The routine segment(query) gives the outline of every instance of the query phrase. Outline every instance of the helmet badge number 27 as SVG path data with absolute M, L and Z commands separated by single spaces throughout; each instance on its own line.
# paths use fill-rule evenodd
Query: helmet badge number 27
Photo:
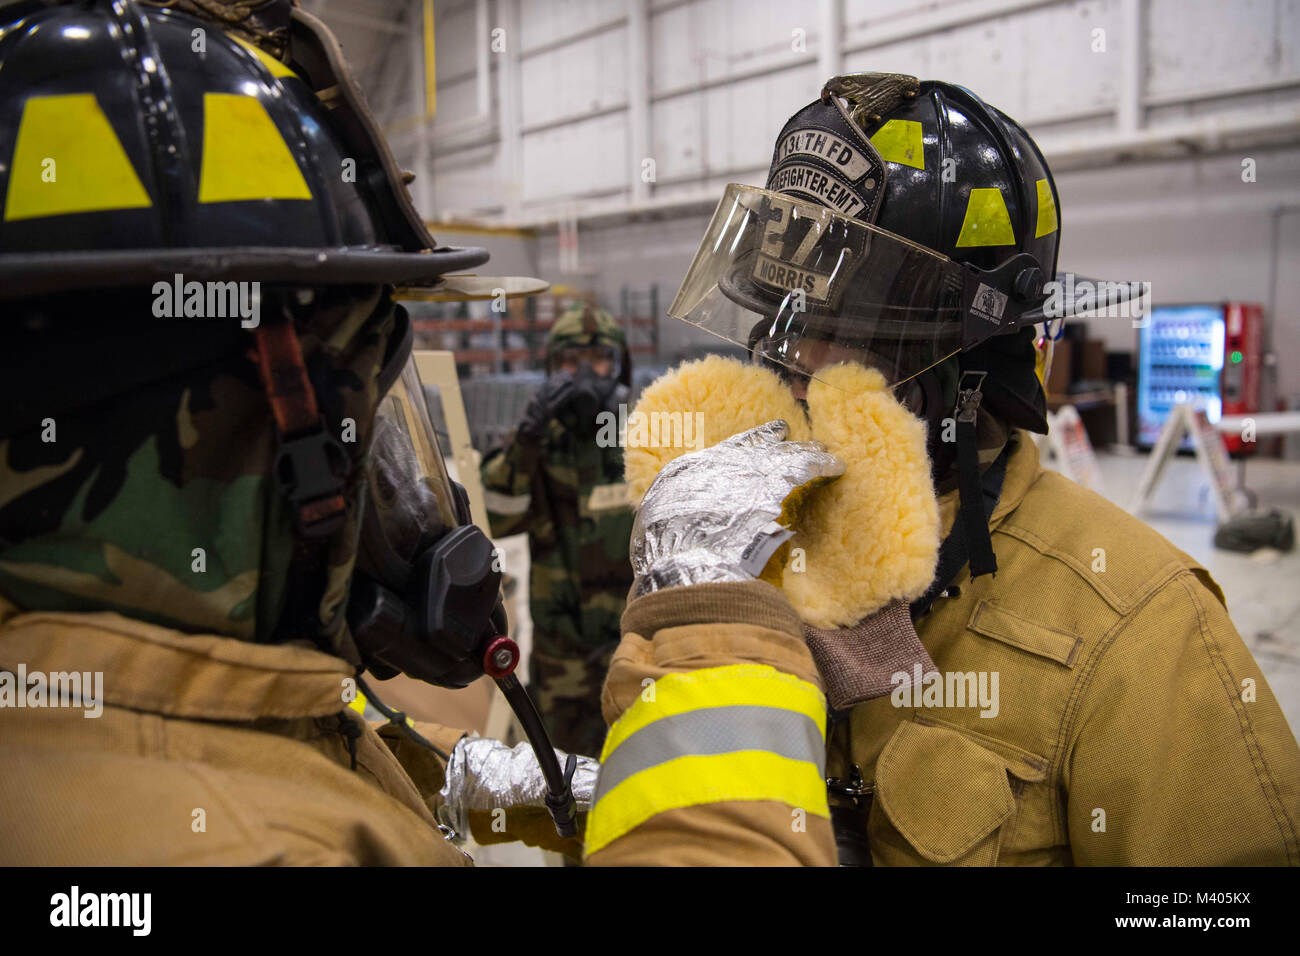
M 835 307 L 845 280 L 864 255 L 865 232 L 852 237 L 844 230 L 835 228 L 836 222 L 831 216 L 824 219 L 799 214 L 799 202 L 777 194 L 767 194 L 763 211 L 767 221 L 752 272 L 752 279 L 778 292 L 801 292 L 816 305 Z

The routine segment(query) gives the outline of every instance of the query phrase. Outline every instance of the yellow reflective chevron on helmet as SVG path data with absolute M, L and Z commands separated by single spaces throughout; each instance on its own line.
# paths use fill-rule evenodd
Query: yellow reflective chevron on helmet
M 17 135 L 5 204 L 4 221 L 120 209 L 147 208 L 153 204 L 123 147 L 92 92 L 31 97 L 26 102 Z M 204 132 L 198 201 L 204 203 L 268 199 L 312 199 L 312 194 L 285 141 L 260 102 L 249 96 L 209 93 L 204 96 Z
M 286 65 L 268 54 L 253 44 L 233 34 L 226 34 L 229 38 L 255 56 L 268 70 L 274 77 L 297 77 L 296 73 Z
M 1058 216 L 1051 186 L 1046 178 L 1036 180 L 1037 204 L 1037 221 L 1035 238 L 1039 238 L 1050 233 L 1058 228 Z
M 252 97 L 233 94 L 209 93 L 204 95 L 204 130 L 198 201 L 202 203 L 270 199 L 312 199 L 312 194 L 284 140 L 260 101 Z
M 892 119 L 888 121 L 870 137 L 870 141 L 884 161 L 906 165 L 921 170 L 925 170 L 922 130 L 921 123 L 917 121 Z
M 6 198 L 4 220 L 10 221 L 97 211 L 151 207 L 151 200 L 115 132 L 92 93 L 33 96 L 26 101 L 17 134 Z
M 964 247 L 1015 245 L 1014 232 L 1002 192 L 997 188 L 976 188 L 971 189 L 965 215 L 956 246 Z

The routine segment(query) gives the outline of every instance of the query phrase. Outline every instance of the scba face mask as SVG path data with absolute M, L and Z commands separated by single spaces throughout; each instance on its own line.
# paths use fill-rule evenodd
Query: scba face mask
M 440 686 L 463 687 L 486 672 L 509 673 L 514 661 L 483 665 L 489 647 L 507 628 L 499 597 L 500 570 L 491 541 L 470 522 L 465 494 L 448 476 L 413 358 L 403 358 L 396 373 L 385 370 L 379 386 L 392 382 L 376 410 L 367 472 L 361 538 L 348 608 L 349 626 L 370 670 L 383 680 L 400 672 Z M 517 649 L 507 648 L 517 660 Z
M 616 406 L 621 402 L 626 402 L 628 394 L 626 387 L 619 382 L 616 377 L 599 375 L 589 366 L 584 365 L 574 378 L 574 396 L 572 402 L 572 413 L 576 423 L 588 430 L 595 430 L 599 413 L 606 411 L 616 411 Z
M 463 514 L 449 478 L 427 408 L 414 358 L 408 359 L 376 410 L 367 476 L 366 511 L 357 568 L 399 594 L 407 589 L 418 557 L 463 520 Z
M 348 623 L 369 670 L 382 680 L 401 673 L 441 686 L 461 688 L 485 674 L 494 679 L 519 719 L 535 751 L 546 785 L 546 804 L 562 837 L 575 835 L 577 809 L 570 785 L 577 765 L 573 754 L 562 769 L 533 703 L 514 674 L 520 650 L 509 638 L 500 592 L 502 573 L 491 539 L 470 521 L 468 501 L 462 488 L 450 481 L 407 335 L 380 377 L 380 388 L 388 387 L 374 418 L 360 545 L 349 598 Z M 401 715 L 394 715 L 402 729 L 412 732 Z

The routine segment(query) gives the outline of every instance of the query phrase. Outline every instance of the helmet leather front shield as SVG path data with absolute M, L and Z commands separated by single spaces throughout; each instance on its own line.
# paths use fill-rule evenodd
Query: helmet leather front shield
M 963 342 L 963 268 L 950 259 L 865 222 L 838 214 L 825 206 L 751 186 L 730 183 L 668 313 L 753 352 L 756 358 L 775 363 L 793 373 L 816 377 L 817 369 L 849 360 L 878 369 L 890 385 L 900 384 L 961 350 Z

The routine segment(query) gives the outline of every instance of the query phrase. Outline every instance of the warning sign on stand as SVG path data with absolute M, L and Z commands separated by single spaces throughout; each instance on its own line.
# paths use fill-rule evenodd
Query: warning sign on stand
M 1222 434 L 1209 421 L 1204 411 L 1185 403 L 1174 406 L 1157 440 L 1129 510 L 1136 514 L 1146 505 L 1158 485 L 1168 459 L 1175 454 L 1185 435 L 1190 434 L 1198 463 L 1208 479 L 1213 492 L 1219 521 L 1224 522 L 1246 510 L 1246 504 L 1236 490 L 1231 471 L 1230 460 Z

